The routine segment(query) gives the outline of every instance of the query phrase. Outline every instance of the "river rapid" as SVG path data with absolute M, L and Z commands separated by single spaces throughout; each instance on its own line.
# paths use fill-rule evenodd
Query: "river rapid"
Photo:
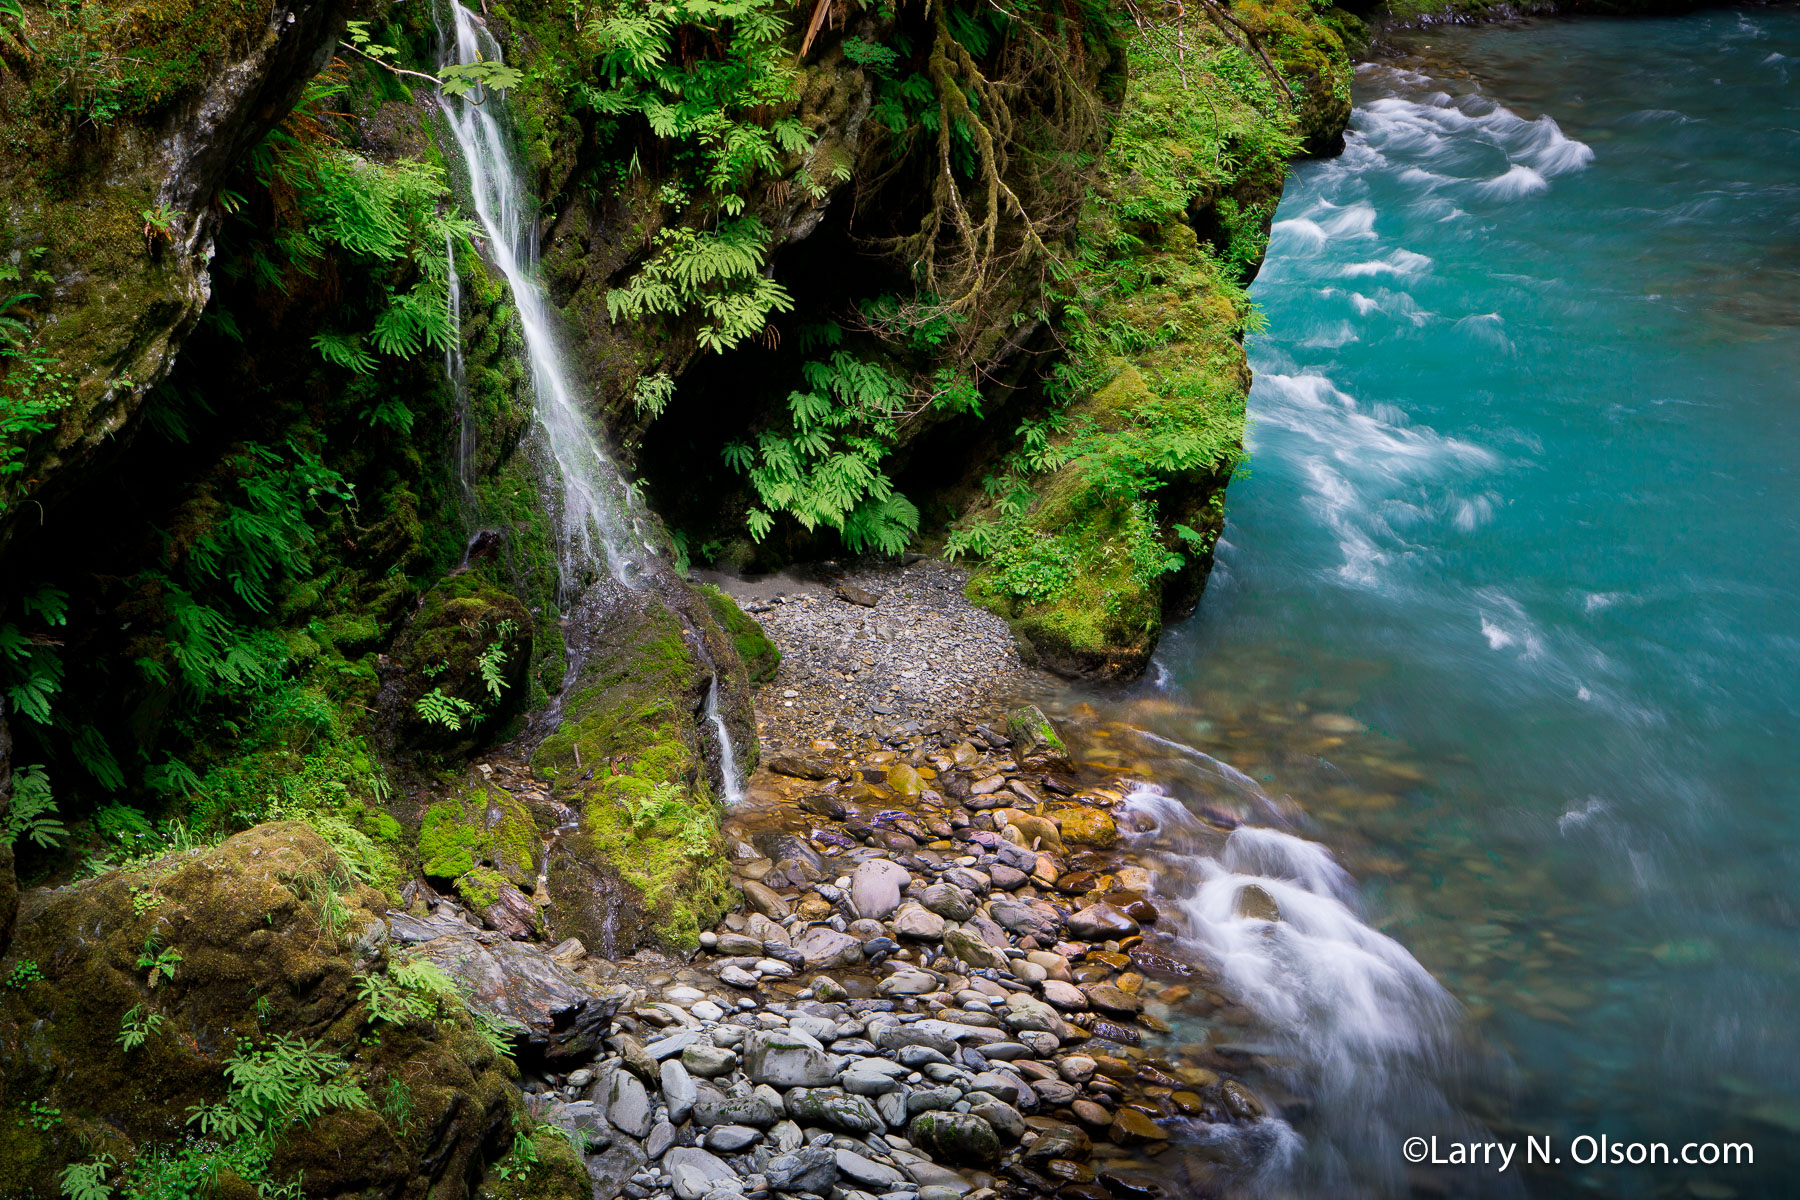
M 1234 1185 L 1246 1195 L 1788 1196 L 1800 1164 L 1800 615 L 1800 11 L 1757 7 L 1666 19 L 1553 21 L 1413 34 L 1400 56 L 1360 69 L 1347 151 L 1293 172 L 1254 294 L 1268 324 L 1253 341 L 1251 468 L 1230 487 L 1228 527 L 1201 610 L 1169 633 L 1144 684 L 1097 707 L 1143 731 L 1121 754 L 1153 775 L 1133 803 L 1162 897 L 1179 901 L 1195 956 L 1211 966 L 1233 1010 L 1190 1031 L 1224 1058 L 1251 1064 L 1293 1131 L 1259 1149 L 1262 1171 Z M 1583 1164 L 1603 1135 L 1612 1143 L 1750 1143 L 1755 1166 Z M 1403 1142 L 1409 1136 L 1513 1145 L 1511 1167 L 1408 1165 Z M 1560 1162 L 1524 1163 L 1529 1136 Z

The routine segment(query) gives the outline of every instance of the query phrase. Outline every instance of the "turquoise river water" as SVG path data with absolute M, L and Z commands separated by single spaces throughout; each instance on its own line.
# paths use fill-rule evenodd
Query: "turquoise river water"
M 1253 341 L 1251 470 L 1231 485 L 1227 533 L 1201 610 L 1167 637 L 1150 680 L 1121 702 L 1130 720 L 1161 738 L 1174 798 L 1234 797 L 1256 825 L 1158 889 L 1183 892 L 1202 950 L 1237 999 L 1266 1020 L 1242 1038 L 1295 1097 L 1252 1194 L 1800 1196 L 1800 409 L 1800 11 L 1759 7 L 1653 20 L 1547 22 L 1416 34 L 1407 56 L 1360 69 L 1348 150 L 1293 173 L 1254 294 L 1268 325 Z M 1588 1162 L 1606 1144 L 1750 1143 L 1755 1166 Z M 1403 1142 L 1408 1136 L 1515 1144 L 1511 1168 L 1407 1164 Z M 1274 895 L 1283 929 L 1245 918 L 1233 897 L 1250 878 Z M 1188 817 L 1150 793 L 1140 805 L 1167 837 Z M 1529 1136 L 1561 1160 L 1525 1166 Z

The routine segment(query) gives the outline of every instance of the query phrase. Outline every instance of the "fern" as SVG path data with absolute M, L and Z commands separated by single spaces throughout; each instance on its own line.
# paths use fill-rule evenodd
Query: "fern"
M 809 135 L 797 119 L 785 117 L 763 124 L 756 110 L 783 105 L 797 97 L 796 73 L 782 46 L 790 20 L 774 0 L 622 0 L 589 21 L 588 30 L 602 48 L 602 87 L 581 89 L 587 104 L 605 117 L 640 116 L 656 138 L 672 143 L 678 158 L 692 160 L 699 178 L 729 215 L 743 211 L 742 190 L 756 171 L 774 168 L 781 155 L 805 149 Z
M 474 1023 L 476 1031 L 483 1041 L 497 1056 L 510 1057 L 516 1044 L 526 1032 L 520 1023 L 480 1009 L 469 1008 L 469 1014 Z
M 0 681 L 4 686 L 4 693 L 14 711 L 38 724 L 50 724 L 53 719 L 51 703 L 60 690 L 63 682 L 63 665 L 57 651 L 61 644 L 50 632 L 50 628 L 67 625 L 67 594 L 55 588 L 45 587 L 23 595 L 19 602 L 23 615 L 36 617 L 44 628 L 29 631 L 12 622 L 0 622 Z
M 453 732 L 460 732 L 465 726 L 479 719 L 476 706 L 472 702 L 446 694 L 440 686 L 420 697 L 415 703 L 415 711 L 429 723 L 439 725 Z
M 226 1140 L 246 1139 L 268 1145 L 294 1125 L 303 1125 L 323 1113 L 335 1109 L 368 1109 L 370 1101 L 361 1086 L 340 1080 L 349 1068 L 342 1058 L 292 1035 L 281 1035 L 261 1049 L 245 1038 L 224 1067 L 229 1090 L 223 1103 L 190 1108 L 188 1122 L 210 1136 Z
M 786 513 L 808 531 L 823 527 L 836 529 L 855 553 L 873 548 L 889 554 L 902 551 L 918 528 L 919 512 L 895 490 L 882 465 L 895 440 L 899 423 L 916 399 L 914 389 L 886 368 L 838 349 L 826 359 L 806 362 L 801 371 L 810 388 L 790 393 L 788 429 L 759 434 L 755 448 L 739 441 L 723 448 L 727 465 L 747 476 L 762 506 L 750 509 L 745 522 L 753 538 L 760 540 L 773 529 L 775 513 Z
M 504 647 L 504 641 L 517 633 L 517 622 L 507 619 L 499 622 L 495 628 L 496 640 L 489 645 L 477 659 L 478 672 L 493 700 L 499 700 L 508 685 L 503 673 L 508 660 Z
M 142 1006 L 133 1006 L 122 1018 L 117 1040 L 124 1052 L 129 1053 L 145 1043 L 161 1029 L 164 1019 L 162 1014 L 154 1012 L 143 1013 Z
M 359 998 L 365 1006 L 369 1023 L 405 1024 L 410 1020 L 428 1016 L 434 1006 L 428 1001 L 404 988 L 401 984 L 385 975 L 375 974 L 357 974 L 354 978 Z
M 716 230 L 665 228 L 654 237 L 657 252 L 625 287 L 607 293 L 608 317 L 615 322 L 657 314 L 676 316 L 695 314 L 702 319 L 695 336 L 704 349 L 725 351 L 762 330 L 770 314 L 790 311 L 794 303 L 784 287 L 762 274 L 768 233 L 757 219 L 747 217 L 722 222 Z
M 51 847 L 61 842 L 67 835 L 62 822 L 55 817 L 56 809 L 47 774 L 40 763 L 14 770 L 12 781 L 13 792 L 10 804 L 0 825 L 0 836 L 9 847 L 22 837 L 41 847 Z
M 640 378 L 634 387 L 633 400 L 634 406 L 639 415 L 647 421 L 653 421 L 659 417 L 673 397 L 675 390 L 675 382 L 665 371 Z

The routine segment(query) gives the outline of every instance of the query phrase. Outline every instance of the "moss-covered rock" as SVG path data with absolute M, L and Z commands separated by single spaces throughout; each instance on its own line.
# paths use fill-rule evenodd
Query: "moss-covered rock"
M 529 1153 L 522 1152 L 519 1142 L 515 1142 L 505 1179 L 497 1172 L 489 1172 L 474 1194 L 475 1200 L 591 1200 L 594 1190 L 581 1155 L 577 1153 L 571 1141 L 558 1130 L 548 1125 L 537 1125 L 525 1141 L 530 1147 Z
M 417 858 L 421 873 L 441 886 L 453 886 L 472 909 L 485 914 L 501 903 L 503 891 L 510 888 L 528 897 L 535 892 L 544 851 L 544 836 L 534 815 L 520 799 L 505 788 L 472 776 L 465 790 L 426 806 L 418 827 Z
M 606 639 L 591 646 L 561 703 L 561 724 L 532 754 L 533 769 L 578 809 L 579 826 L 562 834 L 549 864 L 549 915 L 558 936 L 578 936 L 596 952 L 624 951 L 647 937 L 681 949 L 695 945 L 700 930 L 716 922 L 733 900 L 701 718 L 712 676 L 676 612 L 650 593 L 620 592 L 606 608 Z
M 754 619 L 744 612 L 728 594 L 711 585 L 701 585 L 698 589 L 734 646 L 751 682 L 758 685 L 770 683 L 775 679 L 781 658 L 779 650 Z
M 1344 38 L 1356 18 L 1284 0 L 1231 6 L 1279 68 L 1279 79 L 1239 44 L 1240 28 L 1217 25 L 1200 9 L 1186 19 L 1186 63 L 1159 37 L 1133 42 L 1126 95 L 1082 218 L 1087 268 L 1073 279 L 1065 400 L 1045 447 L 1009 461 L 1015 483 L 992 498 L 974 497 L 962 536 L 984 556 L 967 585 L 970 598 L 1004 616 L 1042 665 L 1065 675 L 1129 678 L 1144 670 L 1167 617 L 1189 609 L 1204 583 L 1224 520 L 1224 490 L 1241 457 L 1250 377 L 1241 339 L 1251 313 L 1244 285 L 1259 265 L 1290 156 L 1330 145 L 1349 116 L 1349 67 Z M 1021 461 L 1052 464 L 1034 478 Z
M 534 621 L 520 600 L 471 572 L 454 573 L 429 590 L 389 656 L 396 675 L 384 694 L 392 727 L 403 744 L 448 754 L 463 752 L 500 736 L 528 700 Z
M 27 894 L 6 970 L 29 959 L 43 978 L 0 992 L 0 1104 L 10 1110 L 29 1100 L 60 1110 L 45 1129 L 0 1121 L 0 1194 L 60 1195 L 56 1177 L 63 1166 L 105 1150 L 124 1163 L 182 1140 L 189 1107 L 218 1102 L 227 1088 L 220 1068 L 244 1040 L 264 1045 L 276 1035 L 295 1035 L 342 1057 L 371 1104 L 329 1111 L 284 1136 L 268 1172 L 278 1182 L 304 1174 L 308 1196 L 466 1196 L 485 1163 L 506 1152 L 520 1102 L 510 1061 L 497 1056 L 457 1005 L 439 1018 L 381 1025 L 378 1037 L 364 1037 L 371 1016 L 357 995 L 356 973 L 380 971 L 386 953 L 380 894 L 354 882 L 334 851 L 303 825 L 284 823 L 256 827 L 211 849 L 174 855 L 132 872 L 113 872 L 72 887 Z M 162 1018 L 142 1044 L 127 1052 L 120 1044 L 121 1024 L 132 1010 Z M 173 974 L 148 969 L 159 956 Z

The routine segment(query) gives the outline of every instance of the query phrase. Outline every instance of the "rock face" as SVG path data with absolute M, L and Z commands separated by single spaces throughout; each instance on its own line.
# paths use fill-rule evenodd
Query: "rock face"
M 82 53 L 121 62 L 123 104 L 106 136 L 93 141 L 70 133 L 61 104 L 32 108 L 10 68 L 13 98 L 7 109 L 9 136 L 0 147 L 0 245 L 42 247 L 31 263 L 50 283 L 32 285 L 41 298 L 30 306 L 39 349 L 69 381 L 72 399 L 55 417 L 55 430 L 29 445 L 18 470 L 0 476 L 0 556 L 29 498 L 45 505 L 33 515 L 50 521 L 57 500 L 136 415 L 147 393 L 165 378 L 211 296 L 209 266 L 220 210 L 212 203 L 228 172 L 296 104 L 307 81 L 326 65 L 355 5 L 351 0 L 278 0 L 271 8 L 220 10 L 207 6 L 170 6 L 108 16 L 113 5 L 97 2 L 90 11 L 102 43 L 118 38 L 121 45 L 84 45 Z M 169 212 L 166 233 L 147 238 L 143 211 Z

